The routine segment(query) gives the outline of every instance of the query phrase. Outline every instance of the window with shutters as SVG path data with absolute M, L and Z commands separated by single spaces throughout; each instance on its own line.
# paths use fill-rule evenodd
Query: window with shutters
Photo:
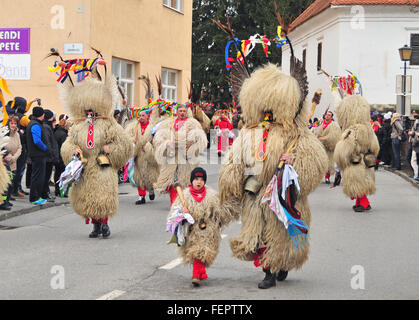
M 183 0 L 163 0 L 163 5 L 173 9 L 180 12 L 183 12 L 182 1 Z
M 320 43 L 322 42 L 318 43 L 317 54 L 317 71 L 320 71 L 322 67 L 322 43 Z
M 162 94 L 161 99 L 166 100 L 174 102 L 177 100 L 177 82 L 178 72 L 175 70 L 168 69 L 162 68 L 162 73 L 161 77 L 162 83 Z
M 411 41 L 410 46 L 412 49 L 412 53 L 410 61 L 410 65 L 419 65 L 419 34 L 411 34 Z
M 118 83 L 122 88 L 125 93 L 127 100 L 127 105 L 133 105 L 134 101 L 134 84 L 135 70 L 135 66 L 134 62 L 133 62 L 112 57 L 112 73 L 116 78 Z M 118 108 L 122 108 L 122 99 L 118 94 Z

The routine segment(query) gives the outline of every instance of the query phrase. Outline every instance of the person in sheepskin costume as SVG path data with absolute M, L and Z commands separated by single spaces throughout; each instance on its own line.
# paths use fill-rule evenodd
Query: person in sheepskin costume
M 370 124 L 370 107 L 366 99 L 359 95 L 345 97 L 340 103 L 336 111 L 339 123 L 342 128 L 341 140 L 337 143 L 334 154 L 334 159 L 338 166 L 343 172 L 343 192 L 346 195 L 356 202 L 352 209 L 357 212 L 363 212 L 371 209 L 367 195 L 374 194 L 376 190 L 375 185 L 375 177 L 374 168 L 379 150 L 379 145 L 378 140 Z
M 192 117 L 188 117 L 188 106 L 184 104 L 177 107 L 177 118 L 172 117 L 162 121 L 158 127 L 153 140 L 153 144 L 155 148 L 155 157 L 160 167 L 160 171 L 159 176 L 154 186 L 155 191 L 162 193 L 170 193 L 170 202 L 173 203 L 176 198 L 177 193 L 174 187 L 175 182 L 179 182 L 182 189 L 189 185 L 190 174 L 193 169 L 198 166 L 199 160 L 199 153 L 205 151 L 207 144 L 207 137 L 199 122 Z
M 325 183 L 328 184 L 330 183 L 330 176 L 335 173 L 334 161 L 333 156 L 335 147 L 341 136 L 341 130 L 339 125 L 335 122 L 333 118 L 333 114 L 331 111 L 327 111 L 324 116 L 323 123 L 316 128 L 315 127 L 314 132 L 323 145 L 327 153 L 328 157 L 328 170 L 325 177 Z M 336 174 L 340 174 L 338 171 Z
M 328 162 L 326 153 L 321 143 L 307 128 L 308 112 L 305 99 L 308 91 L 305 71 L 300 61 L 291 57 L 291 75 L 281 71 L 276 65 L 268 64 L 255 70 L 250 77 L 244 80 L 239 91 L 239 102 L 241 106 L 245 123 L 227 156 L 227 163 L 221 167 L 218 182 L 220 198 L 223 205 L 236 201 L 240 202 L 242 228 L 239 236 L 229 240 L 234 257 L 247 261 L 254 261 L 255 266 L 262 266 L 266 277 L 257 285 L 262 290 L 276 285 L 276 280 L 283 281 L 290 270 L 301 268 L 308 258 L 309 249 L 308 232 L 311 220 L 311 214 L 307 196 L 316 189 L 327 170 Z M 287 165 L 291 164 L 298 175 L 299 191 L 294 210 L 307 227 L 303 232 L 292 239 L 284 224 L 271 209 L 269 203 L 261 203 L 265 193 L 277 170 L 278 164 L 282 159 Z
M 192 264 L 193 268 L 192 275 L 192 285 L 199 286 L 201 280 L 208 278 L 206 270 L 214 261 L 218 253 L 219 246 L 221 239 L 221 228 L 227 225 L 233 220 L 237 218 L 237 211 L 234 210 L 234 206 L 228 205 L 221 206 L 219 200 L 217 191 L 209 187 L 205 186 L 207 178 L 206 172 L 202 167 L 198 167 L 191 171 L 190 180 L 190 185 L 182 191 L 185 203 L 182 203 L 181 198 L 178 196 L 171 207 L 169 216 L 179 209 L 184 213 L 190 214 L 193 219 L 193 223 L 187 225 L 186 239 L 183 244 L 178 246 L 178 251 L 185 265 Z
M 70 115 L 74 123 L 67 138 L 61 148 L 61 153 L 64 163 L 68 164 L 74 155 L 80 154 L 86 160 L 80 180 L 70 188 L 69 199 L 75 212 L 86 219 L 86 223 L 93 222 L 94 228 L 88 237 L 95 238 L 101 234 L 104 238 L 109 237 L 110 233 L 108 218 L 113 217 L 118 210 L 118 170 L 127 163 L 131 154 L 133 153 L 132 142 L 122 128 L 113 117 L 113 107 L 117 101 L 118 91 L 116 80 L 113 76 L 107 76 L 102 81 L 96 67 L 86 79 L 73 85 L 66 81 L 59 86 L 60 96 L 62 103 Z
M 130 121 L 125 129 L 125 131 L 135 145 L 134 150 L 134 161 L 135 163 L 133 180 L 137 186 L 139 198 L 136 202 L 137 206 L 146 202 L 145 196 L 148 190 L 150 200 L 154 200 L 155 196 L 153 184 L 156 182 L 159 174 L 159 166 L 154 156 L 154 148 L 151 142 L 152 138 L 151 131 L 154 125 L 154 124 L 150 122 L 150 117 L 146 110 L 140 110 L 137 119 Z M 158 110 L 153 111 L 158 113 Z

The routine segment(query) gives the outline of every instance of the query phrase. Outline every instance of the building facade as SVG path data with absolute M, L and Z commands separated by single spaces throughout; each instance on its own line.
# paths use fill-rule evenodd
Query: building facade
M 415 53 L 407 67 L 407 74 L 412 76 L 412 92 L 409 98 L 413 107 L 419 103 L 419 48 L 414 44 L 419 34 L 419 1 L 413 0 L 317 0 L 290 25 L 290 31 L 288 36 L 292 42 L 295 56 L 305 62 L 309 85 L 309 96 L 310 100 L 318 88 L 322 89 L 323 95 L 315 114 L 319 118 L 329 106 L 333 111 L 337 106 L 330 91 L 330 86 L 326 76 L 320 69 L 325 71 L 332 76 L 344 76 L 352 72 L 361 82 L 363 95 L 372 106 L 378 109 L 396 108 L 398 98 L 396 94 L 396 77 L 404 72 L 398 49 L 406 45 L 415 47 Z M 283 70 L 288 72 L 290 52 L 288 45 L 283 48 Z M 407 108 L 405 114 L 410 114 Z
M 192 0 L 77 0 L 73 1 L 63 0 L 1 0 L 2 16 L 0 23 L 0 76 L 7 80 L 10 91 L 16 96 L 21 96 L 29 100 L 41 98 L 43 107 L 48 108 L 58 113 L 65 112 L 59 100 L 57 86 L 57 75 L 49 72 L 48 67 L 53 65 L 55 58 L 44 59 L 52 47 L 57 49 L 65 59 L 84 58 L 95 58 L 96 54 L 90 47 L 100 50 L 107 64 L 108 71 L 112 72 L 126 92 L 128 105 L 146 105 L 146 91 L 141 76 L 149 76 L 153 87 L 154 99 L 158 98 L 156 77 L 161 76 L 163 87 L 162 98 L 182 103 L 187 101 L 187 91 L 191 77 L 192 35 Z M 24 42 L 29 36 L 30 52 L 13 52 L 1 42 L 9 42 L 14 28 L 24 28 L 30 31 L 21 32 Z

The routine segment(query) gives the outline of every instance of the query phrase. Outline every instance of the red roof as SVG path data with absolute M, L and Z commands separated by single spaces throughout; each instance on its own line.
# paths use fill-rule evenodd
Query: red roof
M 331 5 L 335 6 L 344 5 L 419 5 L 419 0 L 316 0 L 300 15 L 291 23 L 289 27 L 289 31 L 291 31 L 308 20 L 315 16 L 319 14 L 330 7 Z

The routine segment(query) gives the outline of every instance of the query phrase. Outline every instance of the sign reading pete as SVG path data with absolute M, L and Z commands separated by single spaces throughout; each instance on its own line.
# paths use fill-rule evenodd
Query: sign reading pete
M 26 54 L 30 53 L 30 28 L 0 28 L 0 54 Z

